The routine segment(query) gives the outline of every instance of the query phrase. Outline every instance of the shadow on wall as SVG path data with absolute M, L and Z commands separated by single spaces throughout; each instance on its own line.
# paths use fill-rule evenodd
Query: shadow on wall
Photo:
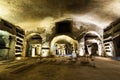
M 7 59 L 9 56 L 10 42 L 9 35 L 11 34 L 7 33 L 9 32 L 3 31 L 0 30 L 0 59 Z

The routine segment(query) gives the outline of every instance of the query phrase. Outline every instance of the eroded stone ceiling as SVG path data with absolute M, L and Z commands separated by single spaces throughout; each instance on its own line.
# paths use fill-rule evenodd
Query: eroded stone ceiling
M 26 30 L 30 30 L 41 27 L 48 28 L 50 27 L 51 23 L 52 23 L 57 19 L 63 18 L 65 17 L 72 18 L 77 21 L 87 22 L 88 23 L 92 23 L 102 28 L 106 27 L 109 23 L 120 17 L 120 0 L 0 0 L 0 17 L 12 23 L 21 27 Z

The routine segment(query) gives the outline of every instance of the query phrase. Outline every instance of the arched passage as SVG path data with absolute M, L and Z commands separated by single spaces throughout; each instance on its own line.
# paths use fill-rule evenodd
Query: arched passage
M 101 35 L 94 31 L 89 31 L 85 34 L 84 39 L 85 37 L 85 43 L 87 46 L 89 54 L 91 54 L 91 49 L 93 44 L 96 44 L 97 51 L 97 55 L 100 56 L 102 55 L 102 46 L 101 42 L 102 44 L 101 40 L 102 40 L 100 36 Z
M 51 44 L 50 48 L 51 54 L 55 55 L 64 56 L 71 55 L 72 50 L 76 50 L 77 48 L 77 43 L 78 45 L 77 41 L 70 37 L 66 35 L 61 35 L 54 37 L 52 41 L 51 40 Z
M 81 40 L 80 42 L 79 40 L 79 53 L 82 57 L 85 53 L 85 44 L 88 50 L 89 54 L 91 54 L 91 48 L 92 44 L 97 44 L 98 50 L 98 55 L 101 56 L 102 54 L 102 40 L 101 42 L 102 39 L 100 35 L 101 34 L 99 34 L 95 31 L 90 31 L 86 32 Z
M 26 36 L 26 56 L 29 57 L 33 57 L 40 56 L 41 52 L 41 49 L 42 39 L 39 33 L 32 33 Z

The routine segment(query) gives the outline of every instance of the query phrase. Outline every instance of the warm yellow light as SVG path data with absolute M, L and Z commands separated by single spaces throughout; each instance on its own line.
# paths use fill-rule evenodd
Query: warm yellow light
M 84 56 L 84 51 L 82 49 L 79 54 L 79 56 Z
M 16 60 L 21 60 L 23 58 L 19 57 L 16 57 Z
M 69 42 L 71 45 L 72 43 L 74 48 L 76 43 L 77 44 L 78 44 L 77 41 L 66 35 L 59 35 L 61 36 L 56 36 L 51 42 L 51 44 L 50 49 L 53 54 L 55 54 L 54 50 L 53 49 L 54 44 L 58 41 L 64 40 L 65 41 Z
M 32 50 L 32 57 L 35 57 L 35 47 L 33 47 Z
M 4 6 L 0 5 L 0 17 L 6 17 L 8 15 L 10 15 L 9 9 L 8 11 L 7 8 Z
M 42 49 L 42 53 L 41 57 L 47 57 L 49 54 L 49 49 Z

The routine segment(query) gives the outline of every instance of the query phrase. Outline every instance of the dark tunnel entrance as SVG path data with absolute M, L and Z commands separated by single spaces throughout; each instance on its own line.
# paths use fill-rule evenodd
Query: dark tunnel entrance
M 113 42 L 115 50 L 115 55 L 116 57 L 120 57 L 120 35 L 118 36 L 114 38 L 113 37 Z

